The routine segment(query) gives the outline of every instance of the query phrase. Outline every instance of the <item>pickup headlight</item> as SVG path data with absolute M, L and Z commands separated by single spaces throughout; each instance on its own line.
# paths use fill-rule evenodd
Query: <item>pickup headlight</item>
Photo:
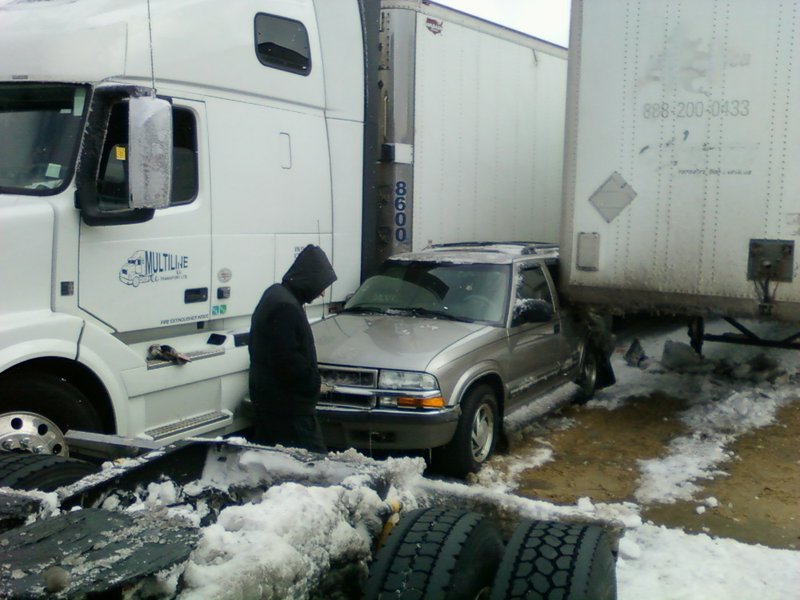
M 425 391 L 438 389 L 438 383 L 436 379 L 433 375 L 427 373 L 406 371 L 381 370 L 379 376 L 378 387 L 382 389 L 403 390 L 420 390 Z

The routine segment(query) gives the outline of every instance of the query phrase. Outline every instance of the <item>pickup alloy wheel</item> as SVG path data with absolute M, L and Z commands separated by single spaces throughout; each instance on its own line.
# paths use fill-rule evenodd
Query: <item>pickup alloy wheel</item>
M 100 419 L 85 396 L 71 384 L 54 375 L 37 373 L 14 375 L 0 382 L 0 450 L 29 452 L 38 454 L 69 456 L 64 434 L 70 429 L 102 431 Z
M 444 508 L 427 508 L 413 511 L 403 516 L 394 528 L 369 569 L 369 575 L 364 592 L 364 600 L 407 600 L 423 598 L 434 598 L 444 600 L 486 600 L 489 596 L 494 575 L 503 553 L 503 543 L 498 529 L 493 522 L 479 514 Z
M 450 443 L 437 451 L 434 462 L 437 470 L 456 477 L 462 477 L 471 472 L 476 472 L 493 454 L 500 431 L 500 422 L 495 393 L 489 385 L 481 384 L 471 389 L 462 400 L 462 413 L 454 436 Z

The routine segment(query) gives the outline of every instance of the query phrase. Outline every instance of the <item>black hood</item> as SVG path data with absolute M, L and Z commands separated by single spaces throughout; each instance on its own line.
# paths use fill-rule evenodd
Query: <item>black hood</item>
M 282 283 L 290 289 L 301 303 L 310 303 L 337 279 L 336 275 L 327 257 L 322 249 L 314 245 L 308 245 L 303 249 L 282 279 Z

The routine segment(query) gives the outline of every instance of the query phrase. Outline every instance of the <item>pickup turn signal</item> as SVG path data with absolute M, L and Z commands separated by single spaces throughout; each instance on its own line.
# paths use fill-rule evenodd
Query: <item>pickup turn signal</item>
M 445 407 L 445 402 L 443 397 L 439 396 L 427 398 L 409 397 L 401 397 L 403 396 L 397 398 L 397 404 L 398 408 L 412 408 L 435 409 L 440 409 Z

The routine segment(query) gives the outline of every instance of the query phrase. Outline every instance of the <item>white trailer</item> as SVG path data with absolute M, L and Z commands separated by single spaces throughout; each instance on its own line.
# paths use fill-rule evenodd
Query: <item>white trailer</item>
M 475 240 L 533 240 L 556 243 L 559 234 L 564 115 L 566 88 L 566 50 L 543 41 L 429 2 L 384 0 L 381 18 L 379 78 L 379 131 L 383 160 L 379 169 L 381 209 L 378 223 L 379 259 L 432 244 Z
M 645 311 L 699 316 L 716 314 L 734 318 L 769 316 L 780 320 L 800 321 L 800 284 L 794 252 L 800 231 L 800 172 L 795 167 L 800 157 L 800 122 L 796 108 L 800 103 L 799 49 L 795 33 L 799 18 L 795 2 L 737 0 L 573 0 L 572 11 L 561 251 L 563 292 L 574 301 L 620 311 Z
M 263 289 L 280 278 L 304 245 L 318 243 L 331 257 L 339 278 L 325 302 L 341 301 L 386 254 L 452 240 L 556 239 L 558 231 L 566 61 L 566 50 L 427 2 L 360 0 L 182 0 L 56 0 L 33 2 L 18 0 L 0 5 L 0 270 L 4 284 L 0 307 L 0 448 L 65 454 L 67 429 L 140 439 L 139 444 L 165 444 L 189 436 L 224 433 L 244 427 L 250 315 Z M 193 360 L 180 365 L 148 352 L 152 345 L 170 345 Z M 311 318 L 322 316 L 325 304 L 317 303 L 308 310 Z

